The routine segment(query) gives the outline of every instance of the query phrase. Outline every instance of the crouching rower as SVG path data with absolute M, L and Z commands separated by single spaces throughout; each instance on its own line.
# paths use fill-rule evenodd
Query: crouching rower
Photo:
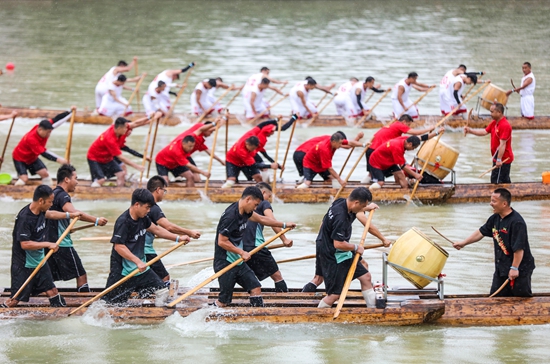
M 232 204 L 225 210 L 220 219 L 217 228 L 215 243 L 214 263 L 212 264 L 216 273 L 242 257 L 245 262 L 251 259 L 251 255 L 243 249 L 243 241 L 248 221 L 259 223 L 266 226 L 287 228 L 294 228 L 297 224 L 281 222 L 269 217 L 260 215 L 254 211 L 263 199 L 263 194 L 259 188 L 252 186 L 245 188 L 239 201 Z M 231 303 L 235 284 L 239 285 L 249 292 L 251 305 L 255 307 L 263 307 L 263 300 L 261 293 L 261 284 L 247 264 L 242 262 L 218 278 L 220 290 L 219 298 L 214 302 L 217 307 L 224 307 Z
M 105 295 L 104 299 L 109 303 L 126 303 L 133 291 L 145 296 L 165 287 L 164 282 L 146 264 L 145 245 L 146 233 L 149 232 L 162 238 L 177 242 L 182 241 L 190 241 L 189 236 L 173 234 L 163 228 L 152 223 L 148 215 L 150 208 L 156 204 L 153 195 L 146 189 L 136 189 L 132 194 L 131 207 L 119 216 L 115 224 L 111 241 L 113 245 L 110 261 L 110 271 L 106 286 L 111 286 L 136 269 L 139 269 L 139 273 Z
M 27 171 L 32 174 L 37 174 L 42 178 L 42 184 L 51 185 L 51 179 L 46 167 L 39 157 L 41 155 L 47 159 L 62 164 L 68 163 L 65 159 L 46 149 L 46 145 L 53 129 L 57 128 L 67 121 L 71 114 L 71 110 L 76 110 L 76 106 L 72 106 L 70 111 L 66 111 L 49 120 L 43 119 L 39 124 L 34 126 L 20 141 L 14 149 L 12 155 L 15 167 L 19 178 L 14 185 L 20 186 L 26 184 L 28 180 L 28 176 Z
M 58 291 L 54 283 L 48 263 L 47 261 L 18 296 L 13 298 L 45 256 L 45 249 L 59 250 L 56 243 L 47 241 L 47 219 L 57 220 L 80 217 L 82 213 L 78 211 L 70 213 L 68 212 L 48 211 L 52 205 L 54 197 L 51 187 L 42 184 L 35 189 L 32 202 L 21 210 L 16 217 L 13 233 L 12 257 L 11 266 L 11 297 L 2 304 L 3 307 L 15 307 L 20 301 L 28 302 L 31 295 L 37 295 L 41 293 L 46 293 L 52 307 L 62 307 L 66 305 L 65 301 Z

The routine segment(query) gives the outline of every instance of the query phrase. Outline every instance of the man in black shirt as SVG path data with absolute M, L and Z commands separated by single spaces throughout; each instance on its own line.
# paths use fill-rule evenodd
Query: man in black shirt
M 256 187 L 251 186 L 244 189 L 240 200 L 230 205 L 222 215 L 218 223 L 215 244 L 215 250 L 213 267 L 216 273 L 242 257 L 245 262 L 252 258 L 250 254 L 243 249 L 243 236 L 246 229 L 248 220 L 272 227 L 294 228 L 297 224 L 281 222 L 265 216 L 261 216 L 254 211 L 263 199 L 262 192 Z M 250 302 L 253 307 L 263 307 L 263 300 L 261 296 L 261 285 L 251 269 L 245 264 L 241 263 L 218 278 L 220 289 L 220 293 L 215 305 L 219 307 L 224 307 L 231 303 L 234 286 L 238 284 L 250 293 Z
M 333 203 L 324 217 L 317 240 L 317 250 L 316 255 L 321 267 L 321 275 L 324 277 L 327 295 L 319 303 L 318 308 L 330 308 L 334 302 L 338 300 L 342 291 L 346 277 L 353 261 L 354 253 L 362 254 L 364 250 L 362 246 L 350 243 L 352 232 L 352 226 L 357 214 L 379 208 L 374 204 L 369 204 L 373 197 L 367 188 L 360 187 L 353 190 L 347 199 L 340 198 Z M 353 279 L 359 279 L 361 286 L 361 291 L 369 309 L 375 307 L 375 294 L 371 280 L 371 274 L 360 261 L 358 261 Z
M 481 240 L 484 236 L 493 238 L 495 257 L 495 269 L 490 294 L 494 293 L 508 278 L 511 282 L 496 296 L 513 296 L 528 297 L 532 296 L 531 285 L 531 276 L 535 267 L 534 258 L 530 251 L 526 223 L 519 213 L 511 208 L 511 194 L 506 188 L 498 188 L 492 193 L 490 205 L 493 209 L 494 213 L 480 229 L 464 240 L 453 244 L 458 251 L 465 246 Z
M 73 246 L 73 242 L 70 234 L 67 235 L 59 245 L 58 251 L 52 255 L 49 264 L 54 281 L 76 279 L 77 292 L 90 292 L 87 280 L 87 276 L 79 256 Z M 57 187 L 53 190 L 54 198 L 50 210 L 65 213 L 75 213 L 80 211 L 76 209 L 72 203 L 69 193 L 74 192 L 78 182 L 77 174 L 75 168 L 69 164 L 64 164 L 57 170 Z M 60 220 L 48 220 L 48 241 L 56 241 L 63 233 L 70 223 L 70 219 L 65 218 Z M 80 220 L 94 223 L 98 226 L 103 226 L 107 224 L 108 220 L 103 217 L 97 217 L 81 212 Z
M 246 263 L 252 270 L 260 282 L 268 277 L 272 278 L 275 284 L 275 288 L 276 292 L 288 292 L 288 289 L 277 264 L 271 253 L 266 246 L 250 258 Z M 243 249 L 248 252 L 265 242 L 263 231 L 264 226 L 262 224 L 250 221 L 247 224 L 243 240 Z M 254 211 L 259 215 L 268 217 L 274 219 L 273 209 L 269 201 L 272 195 L 272 189 L 270 185 L 265 182 L 261 182 L 256 185 L 261 191 L 264 199 Z M 283 235 L 280 238 L 286 247 L 291 247 L 294 242 Z M 273 230 L 276 234 L 282 230 L 277 227 L 272 227 Z
M 58 247 L 55 242 L 47 242 L 47 232 L 46 219 L 58 219 L 73 218 L 81 216 L 81 212 L 63 213 L 49 210 L 54 199 L 52 188 L 46 185 L 41 185 L 36 188 L 33 195 L 33 201 L 22 209 L 17 215 L 13 232 L 12 260 L 11 265 L 11 297 L 2 306 L 7 307 L 15 307 L 20 301 L 28 302 L 30 296 L 45 292 L 49 298 L 51 307 L 60 307 L 65 306 L 65 300 L 59 294 L 54 282 L 47 261 L 43 266 L 15 299 L 13 297 L 39 264 L 44 257 L 44 249 L 52 249 L 57 252 Z
M 177 243 L 181 240 L 189 242 L 190 238 L 186 235 L 177 235 L 169 232 L 163 228 L 152 223 L 148 215 L 150 208 L 156 204 L 152 195 L 147 189 L 137 189 L 133 192 L 130 208 L 120 215 L 115 224 L 112 239 L 113 247 L 110 260 L 110 271 L 107 281 L 106 287 L 109 287 L 138 268 L 140 272 L 103 297 L 109 303 L 126 303 L 132 292 L 137 292 L 143 295 L 147 295 L 165 286 L 162 280 L 146 265 L 145 248 L 145 233 L 150 232 L 161 238 L 171 240 Z
M 176 234 L 180 234 L 187 235 L 194 239 L 199 239 L 201 235 L 199 231 L 187 229 L 177 225 L 168 220 L 159 206 L 158 203 L 162 201 L 167 191 L 168 184 L 163 177 L 157 175 L 150 178 L 147 184 L 147 188 L 154 197 L 155 203 L 151 208 L 148 215 L 152 223 L 160 226 L 170 232 Z M 145 251 L 146 261 L 148 262 L 158 256 L 153 246 L 155 235 L 147 231 L 145 238 Z M 156 261 L 150 268 L 168 285 L 170 281 L 170 276 L 161 260 Z

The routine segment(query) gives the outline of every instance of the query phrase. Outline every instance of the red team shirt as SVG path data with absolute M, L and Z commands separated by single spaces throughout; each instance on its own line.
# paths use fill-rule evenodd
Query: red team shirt
M 87 156 L 88 159 L 103 164 L 111 162 L 115 157 L 121 154 L 120 146 L 121 144 L 121 138 L 124 146 L 125 136 L 117 137 L 114 130 L 114 125 L 112 125 L 104 132 L 93 142 L 88 151 Z
M 336 150 L 332 148 L 330 141 L 330 135 L 328 140 L 321 141 L 314 146 L 308 151 L 307 151 L 303 161 L 303 166 L 310 169 L 316 173 L 320 173 L 325 171 L 332 167 L 332 159 L 334 154 Z
M 184 151 L 182 146 L 181 139 L 179 140 L 174 140 L 157 154 L 155 159 L 156 163 L 157 163 L 170 169 L 174 169 L 180 166 L 184 166 L 190 163 L 188 158 L 191 154 Z
M 322 135 L 324 136 L 320 136 L 312 138 L 301 144 L 296 150 L 297 151 L 305 152 L 306 153 L 313 147 L 320 142 L 322 142 L 326 140 L 330 140 L 331 136 L 329 135 Z
M 17 145 L 13 151 L 12 156 L 14 160 L 28 164 L 32 164 L 38 159 L 39 155 L 46 151 L 46 144 L 49 138 L 43 138 L 37 133 L 38 125 L 35 125 L 20 141 Z
M 408 136 L 402 136 L 388 141 L 384 144 L 378 147 L 371 155 L 369 161 L 370 165 L 375 168 L 382 170 L 388 169 L 394 165 L 402 165 L 406 163 L 404 155 L 405 154 L 404 143 Z
M 205 139 L 203 135 L 198 135 L 194 134 L 195 131 L 200 128 L 204 126 L 206 124 L 200 123 L 194 125 L 190 128 L 177 136 L 173 141 L 175 142 L 179 140 L 180 143 L 186 136 L 191 135 L 195 138 L 195 145 L 193 149 L 189 154 L 190 155 L 197 151 L 199 151 L 199 152 L 208 150 L 208 148 L 205 144 Z
M 256 155 L 257 149 L 251 152 L 246 149 L 245 141 L 247 140 L 246 134 L 238 140 L 228 151 L 226 155 L 226 161 L 231 163 L 239 167 L 250 166 L 254 164 L 255 162 L 254 156 Z
M 372 144 L 369 148 L 374 150 L 378 147 L 386 142 L 395 138 L 401 137 L 401 136 L 409 131 L 410 127 L 400 122 L 394 122 L 389 126 L 383 127 L 375 133 Z
M 276 126 L 270 125 L 268 125 L 261 129 L 259 127 L 255 127 L 244 134 L 242 138 L 247 139 L 251 136 L 255 136 L 258 137 L 259 141 L 259 145 L 255 152 L 256 155 L 259 152 L 265 152 L 265 146 L 267 143 L 267 138 L 268 138 L 267 134 L 271 133 L 275 127 Z
M 494 120 L 485 128 L 486 132 L 491 133 L 491 143 L 490 147 L 492 156 L 494 161 L 496 161 L 496 156 L 501 140 L 506 140 L 506 148 L 502 158 L 503 163 L 506 158 L 508 158 L 505 164 L 511 164 L 514 159 L 512 148 L 512 128 L 507 119 L 504 116 L 498 123 Z

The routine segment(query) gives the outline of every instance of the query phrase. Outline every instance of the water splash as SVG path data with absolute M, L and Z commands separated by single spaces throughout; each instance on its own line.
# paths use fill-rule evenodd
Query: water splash
M 201 198 L 201 202 L 209 204 L 213 204 L 213 203 L 209 198 L 207 194 L 201 189 L 199 189 L 197 190 Z
M 96 301 L 89 306 L 86 311 L 81 318 L 81 322 L 90 326 L 102 327 L 107 328 L 112 328 L 115 324 L 114 320 L 110 314 L 104 301 Z
M 196 274 L 190 278 L 184 286 L 189 287 L 194 287 L 201 283 L 209 277 L 213 275 L 214 273 L 212 267 L 208 267 L 203 269 Z M 208 287 L 212 285 L 212 282 L 208 284 L 204 287 Z

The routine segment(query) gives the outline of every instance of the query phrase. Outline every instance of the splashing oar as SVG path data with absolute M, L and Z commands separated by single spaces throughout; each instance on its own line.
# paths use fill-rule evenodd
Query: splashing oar
M 272 96 L 268 101 L 268 103 L 272 101 L 277 95 L 278 93 L 275 92 Z M 287 83 L 285 83 L 277 90 L 281 91 L 286 87 Z
M 338 304 L 333 315 L 333 319 L 337 319 L 343 306 L 345 300 L 354 275 L 356 270 L 356 266 L 358 263 L 360 254 L 355 252 L 354 257 L 346 278 L 342 291 L 338 300 Z M 367 234 L 370 227 L 373 216 L 375 210 L 371 210 L 369 213 L 368 219 L 363 232 L 360 243 L 360 246 L 363 248 Z
M 357 166 L 362 159 L 370 145 L 370 142 L 365 145 L 365 147 L 359 157 L 348 174 L 345 180 L 346 184 L 348 182 Z M 343 190 L 344 188 L 344 186 L 342 185 L 335 196 L 334 199 L 335 200 L 337 199 Z
M 6 139 L 3 149 L 2 154 L 0 161 L 0 169 L 1 169 L 4 158 L 8 143 L 14 124 L 16 117 L 15 115 L 12 119 L 8 133 Z
M 311 118 L 307 124 L 308 127 L 312 125 L 317 119 L 320 115 L 325 109 L 334 99 L 336 97 L 337 93 L 335 92 L 333 96 L 329 99 L 329 101 L 325 103 L 325 104 L 319 111 L 316 115 Z M 325 95 L 326 97 L 326 94 Z
M 288 97 L 288 94 L 282 97 L 276 102 L 265 110 L 264 112 L 259 113 L 252 119 L 248 121 L 248 124 L 253 124 L 261 117 L 267 112 L 270 112 L 270 110 L 282 101 Z
M 294 133 L 296 127 L 297 121 L 295 120 L 292 126 L 292 127 L 289 139 L 285 153 L 279 178 L 283 178 L 282 177 L 286 163 L 287 158 L 288 156 L 289 150 Z M 295 114 L 291 117 L 294 118 Z
M 134 97 L 139 94 L 139 89 L 143 80 L 145 79 L 146 73 L 143 73 L 140 78 L 136 85 L 136 86 L 129 99 L 128 98 L 128 102 L 124 109 L 123 115 L 125 115 L 127 110 L 127 109 L 133 100 Z M 138 107 L 139 110 L 139 103 L 140 105 L 139 99 L 139 95 L 137 101 Z
M 478 178 L 484 177 L 483 176 L 497 168 L 496 164 L 495 166 L 492 167 L 487 170 L 481 174 L 480 174 Z M 509 159 L 510 158 L 506 158 L 501 162 L 503 163 L 507 162 Z
M 209 108 L 203 112 L 203 114 L 197 119 L 195 123 L 199 123 L 202 122 L 203 119 L 213 111 L 215 107 L 228 93 L 232 91 L 232 89 L 230 88 L 228 88 Z
M 89 305 L 105 295 L 113 290 L 134 276 L 139 273 L 139 269 L 137 268 L 123 278 L 118 281 L 95 296 L 77 308 L 71 311 L 67 316 L 70 316 L 77 312 L 81 309 Z M 156 257 L 145 264 L 148 267 L 155 263 L 173 251 L 188 243 L 188 241 L 182 241 Z
M 433 226 L 430 227 L 439 235 L 444 239 L 450 243 L 454 245 L 454 242 L 445 236 L 440 232 Z
M 204 192 L 207 197 L 208 193 L 208 188 L 213 162 L 218 133 L 221 123 L 217 123 L 215 129 L 212 146 L 211 150 L 209 163 L 208 170 L 208 176 L 205 182 L 204 191 Z M 226 113 L 226 119 L 227 121 L 227 117 L 228 113 Z
M 154 123 L 156 123 L 158 128 L 159 118 L 154 118 L 156 119 L 151 120 L 146 138 L 145 147 L 142 160 L 142 164 L 141 165 L 143 169 L 140 171 L 139 186 L 140 189 L 142 185 L 143 175 L 145 169 L 145 165 L 147 161 L 147 157 L 150 139 L 153 126 Z
M 277 131 L 276 151 L 275 152 L 275 163 L 278 163 L 278 159 L 280 140 L 282 124 L 282 118 L 279 118 L 278 122 Z M 276 198 L 276 185 L 277 173 L 277 169 L 273 170 L 272 192 L 272 203 L 274 203 Z
M 68 137 L 67 138 L 66 148 L 65 155 L 65 159 L 69 164 L 70 162 L 70 158 L 72 143 L 72 139 L 74 126 L 76 109 L 73 109 L 70 121 Z
M 49 249 L 49 251 L 39 263 L 31 274 L 16 293 L 14 295 L 11 299 L 15 300 L 43 266 L 52 255 L 55 251 L 53 249 Z M 69 225 L 55 243 L 56 247 L 58 246 L 69 233 L 73 227 L 75 223 L 79 220 L 79 217 L 75 217 Z
M 500 288 L 488 297 L 491 298 L 495 296 L 501 292 L 507 285 L 510 281 L 510 279 L 506 279 L 506 281 L 499 287 Z M 511 284 L 512 286 L 512 283 Z
M 384 92 L 384 93 L 375 104 L 374 104 L 372 108 L 367 111 L 364 115 L 355 125 L 356 126 L 360 127 L 363 125 L 367 118 L 372 112 L 381 102 L 389 93 L 391 91 L 391 87 Z
M 195 287 L 168 304 L 167 307 L 173 308 L 178 303 L 186 298 L 190 296 L 209 283 L 216 279 L 230 270 L 242 262 L 244 260 L 240 258 L 223 269 L 219 271 Z M 248 254 L 253 255 L 278 238 L 282 235 L 291 230 L 290 228 L 285 228 L 271 238 L 255 248 Z

